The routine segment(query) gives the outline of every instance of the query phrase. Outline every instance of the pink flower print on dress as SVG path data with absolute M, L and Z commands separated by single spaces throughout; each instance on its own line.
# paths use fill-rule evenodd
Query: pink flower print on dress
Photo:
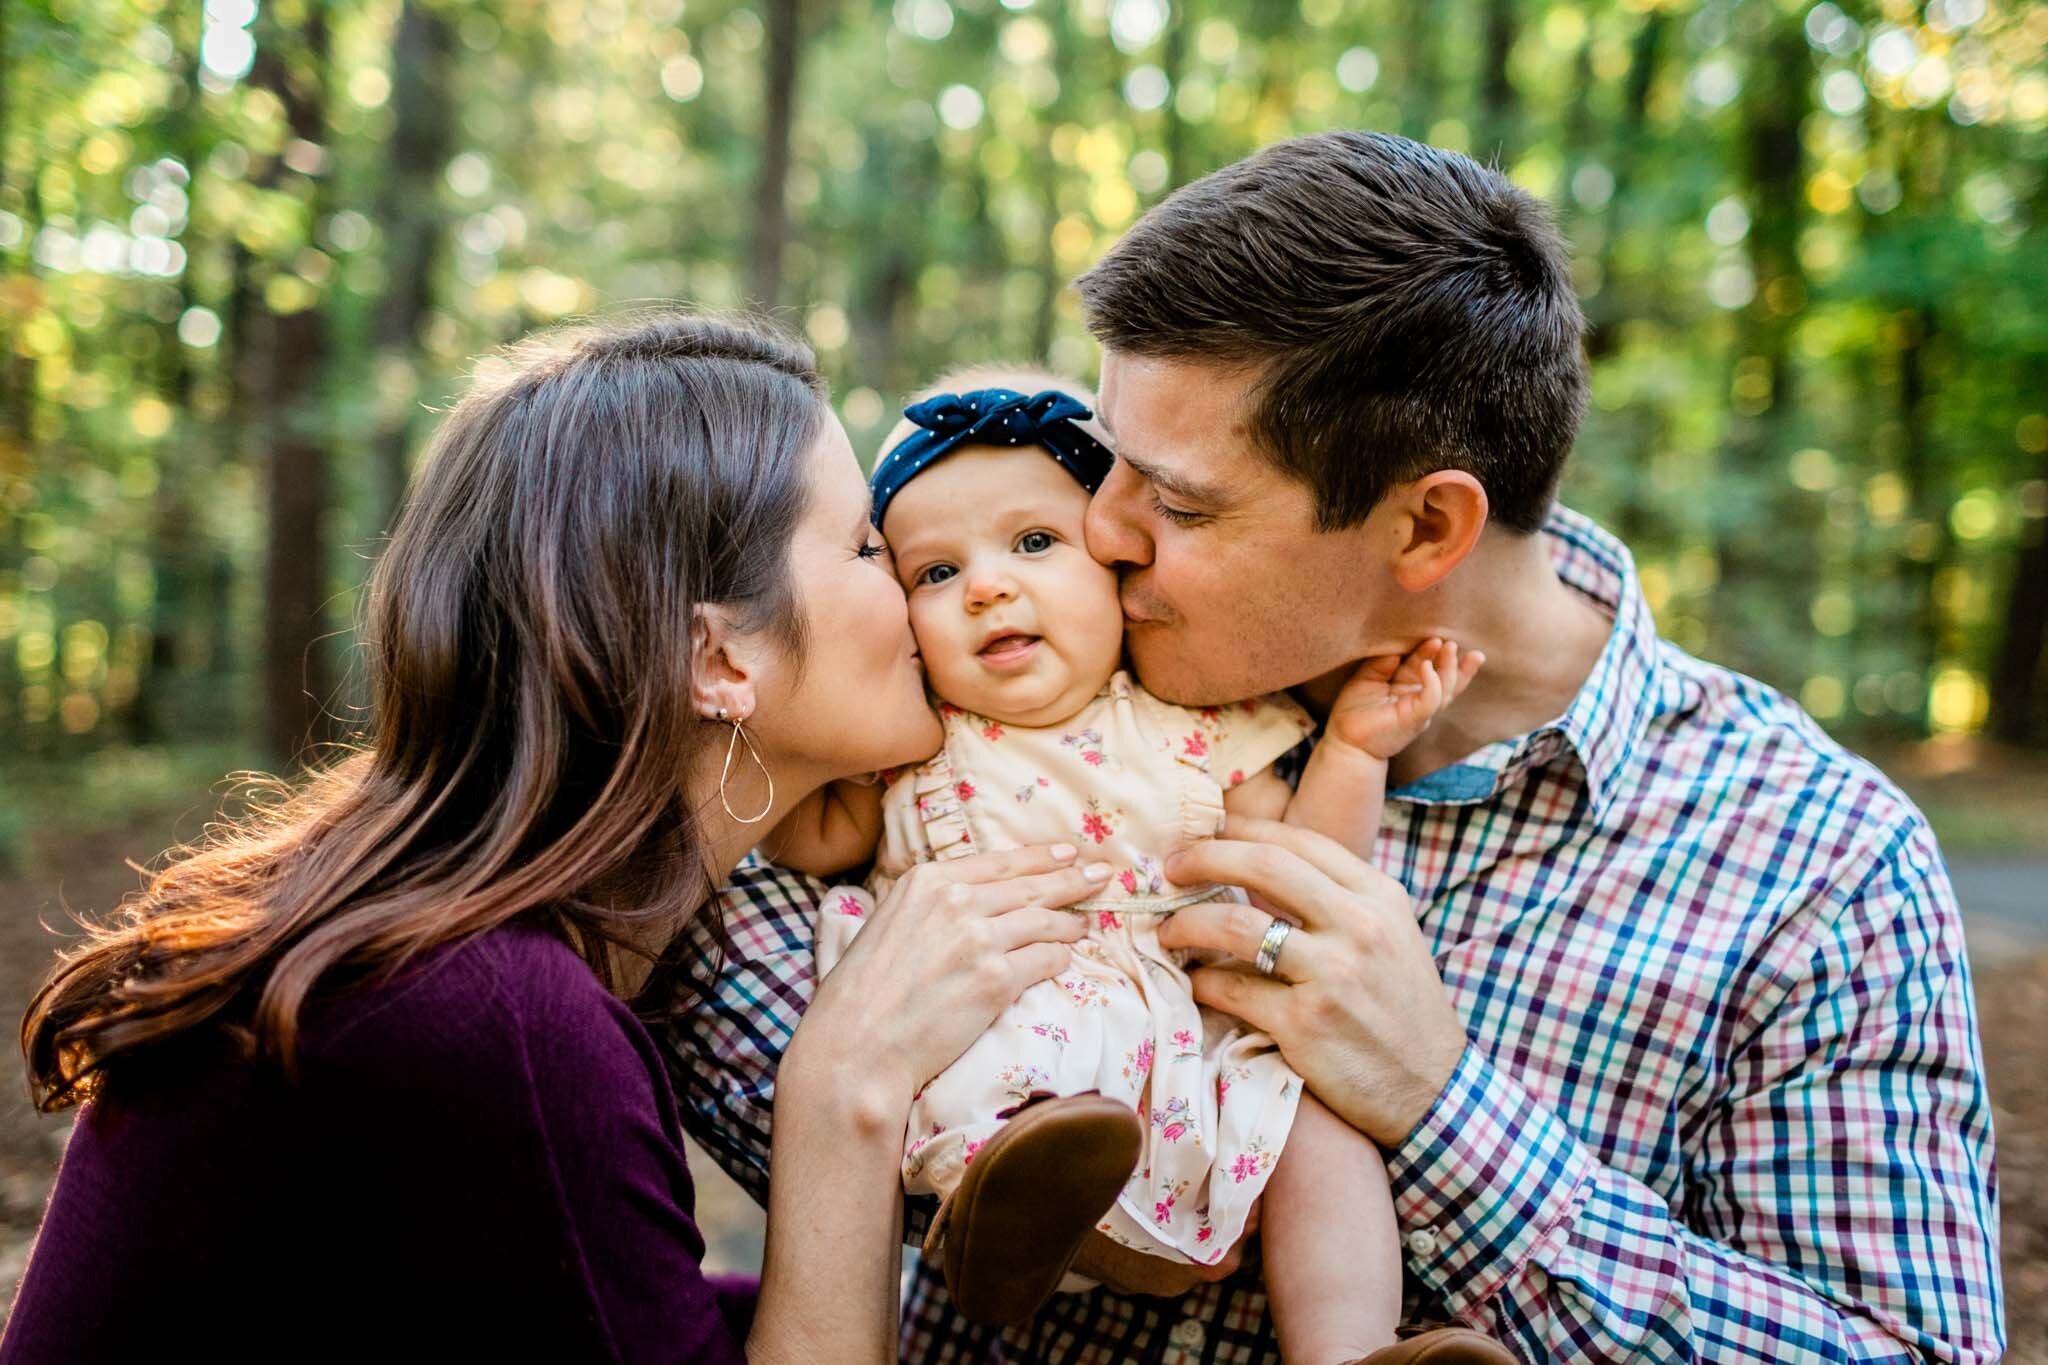
M 1175 1061 L 1190 1058 L 1199 1058 L 1200 1052 L 1196 1035 L 1190 1030 L 1182 1029 L 1176 1031 L 1171 1037 L 1177 1048 Z
M 998 721 L 990 720 L 983 725 L 980 732 L 983 739 L 991 743 L 999 742 L 1004 736 L 1004 726 Z
M 1004 1067 L 996 1078 L 1008 1097 L 1018 1104 L 1024 1103 L 1034 1092 L 1051 1088 L 1052 1076 L 1041 1068 L 1021 1063 L 1014 1063 Z
M 986 1139 L 970 1139 L 964 1143 L 963 1167 L 971 1162 L 980 1149 L 985 1145 Z
M 1080 820 L 1080 836 L 1100 845 L 1117 831 L 1117 823 L 1124 815 L 1120 808 L 1105 809 L 1098 798 L 1091 796 L 1086 799 L 1086 808 Z
M 956 796 L 960 801 L 965 802 L 973 799 L 976 794 L 976 790 L 970 781 L 962 780 L 956 783 L 954 789 Z
M 1055 976 L 1054 981 L 1065 990 L 1074 1004 L 1081 1007 L 1107 1005 L 1107 994 L 1101 985 L 1086 977 L 1076 976 L 1071 978 Z
M 1116 877 L 1119 884 L 1129 896 L 1158 895 L 1164 891 L 1166 883 L 1158 860 L 1148 855 L 1141 854 L 1135 867 L 1126 869 Z
M 835 909 L 840 915 L 858 919 L 864 916 L 865 908 L 858 898 L 850 894 L 841 894 L 835 904 Z
M 1064 733 L 1061 739 L 1062 746 L 1077 749 L 1084 763 L 1094 767 L 1104 767 L 1108 760 L 1104 750 L 1101 731 L 1091 728 L 1075 733 Z
M 1048 788 L 1051 784 L 1047 778 L 1040 776 L 1032 783 L 1018 788 L 1015 793 L 1015 800 L 1020 804 L 1027 804 L 1031 802 L 1040 788 Z
M 1041 1021 L 1024 1027 L 1034 1035 L 1045 1038 L 1064 1046 L 1071 1043 L 1071 1036 L 1064 1027 L 1049 1021 Z
M 1180 1194 L 1185 1192 L 1187 1181 L 1179 1181 L 1164 1190 L 1162 1197 L 1155 1202 L 1154 1217 L 1157 1225 L 1166 1226 L 1171 1221 L 1175 1204 Z
M 1249 1077 L 1251 1073 L 1250 1069 L 1245 1067 L 1226 1067 L 1219 1072 L 1217 1078 L 1217 1097 L 1220 1108 L 1234 1082 Z
M 1121 917 L 1113 911 L 1098 911 L 1097 918 L 1097 927 L 1100 931 L 1123 927 Z
M 1141 1040 L 1134 1051 L 1126 1054 L 1122 1073 L 1126 1079 L 1135 1083 L 1140 1082 L 1149 1074 L 1154 1060 L 1154 1045 L 1151 1039 L 1147 1038 Z
M 1263 1139 L 1254 1139 L 1245 1151 L 1237 1155 L 1230 1165 L 1230 1172 L 1235 1182 L 1241 1183 L 1270 1169 L 1274 1162 L 1274 1154 L 1267 1149 Z
M 1183 752 L 1189 757 L 1208 757 L 1208 744 L 1205 737 L 1197 730 L 1185 737 L 1183 741 Z
M 1169 1100 L 1164 1109 L 1153 1109 L 1151 1113 L 1152 1125 L 1159 1130 L 1162 1140 L 1171 1143 L 1178 1143 L 1183 1137 L 1195 1134 L 1195 1123 L 1185 1096 L 1176 1096 Z
M 1245 780 L 1245 772 L 1241 769 L 1233 769 L 1229 775 L 1228 780 L 1228 784 L 1233 787 L 1242 784 Z
M 965 714 L 963 709 L 949 702 L 941 701 L 938 706 L 938 714 L 945 719 L 954 719 Z

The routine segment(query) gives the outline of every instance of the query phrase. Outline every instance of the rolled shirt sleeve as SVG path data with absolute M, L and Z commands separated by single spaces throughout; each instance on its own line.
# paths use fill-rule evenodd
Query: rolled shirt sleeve
M 1796 1359 L 1994 1361 L 2005 1345 L 1989 1110 L 1959 918 L 1930 836 L 1915 828 L 1854 891 L 1822 907 L 1800 970 L 1743 1013 L 1758 1026 L 1731 1046 L 1711 1123 L 1689 1141 L 1681 1206 L 1599 1158 L 1562 1119 L 1473 1044 L 1430 1111 L 1389 1160 L 1409 1266 L 1456 1313 L 1538 1358 L 1749 1361 Z

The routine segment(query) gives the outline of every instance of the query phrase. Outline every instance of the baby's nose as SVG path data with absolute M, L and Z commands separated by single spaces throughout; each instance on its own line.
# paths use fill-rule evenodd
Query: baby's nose
M 1006 575 L 982 573 L 973 575 L 968 582 L 966 594 L 968 603 L 975 607 L 984 607 L 1013 599 L 1016 594 L 1015 582 Z

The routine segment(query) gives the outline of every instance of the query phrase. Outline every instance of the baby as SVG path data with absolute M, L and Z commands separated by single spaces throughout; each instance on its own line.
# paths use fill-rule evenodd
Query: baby
M 816 943 L 818 972 L 829 972 L 879 897 L 916 863 L 1032 844 L 1071 843 L 1099 867 L 1101 894 L 1072 908 L 1091 920 L 1066 972 L 1029 989 L 914 1102 L 903 1166 L 906 1189 L 943 1197 L 933 1231 L 956 1307 L 996 1323 L 1026 1318 L 1057 1285 L 1089 1232 L 1166 1260 L 1213 1264 L 1240 1238 L 1261 1195 L 1266 1276 L 1283 1355 L 1290 1361 L 1350 1361 L 1392 1341 L 1400 1306 L 1400 1258 L 1383 1159 L 1371 1143 L 1310 1098 L 1267 1036 L 1195 1004 L 1183 957 L 1159 945 L 1158 928 L 1176 908 L 1241 892 L 1171 883 L 1161 865 L 1176 847 L 1217 834 L 1228 809 L 1306 824 L 1367 853 L 1383 803 L 1386 762 L 1464 688 L 1481 660 L 1439 640 L 1363 670 L 1340 699 L 1295 792 L 1271 768 L 1315 728 L 1298 706 L 1281 695 L 1192 710 L 1152 697 L 1124 670 L 1117 576 L 1086 551 L 1083 512 L 1114 460 L 1084 391 L 1037 371 L 967 371 L 909 409 L 873 473 L 874 519 L 889 543 L 945 735 L 940 753 L 880 788 L 837 783 L 784 821 L 765 846 L 775 860 L 825 877 L 873 861 L 867 887 L 834 887 L 821 903 Z

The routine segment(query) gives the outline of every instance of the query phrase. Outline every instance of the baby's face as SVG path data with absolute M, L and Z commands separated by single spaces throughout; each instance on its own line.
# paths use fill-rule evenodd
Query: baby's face
M 973 446 L 949 454 L 908 483 L 889 504 L 883 528 L 909 600 L 910 618 L 931 687 L 942 699 L 982 715 L 1020 725 L 1050 725 L 1074 715 L 1099 691 L 1120 664 L 1123 623 L 1115 573 L 1089 557 L 1081 530 L 1090 495 L 1050 456 L 1036 446 L 1009 448 Z

